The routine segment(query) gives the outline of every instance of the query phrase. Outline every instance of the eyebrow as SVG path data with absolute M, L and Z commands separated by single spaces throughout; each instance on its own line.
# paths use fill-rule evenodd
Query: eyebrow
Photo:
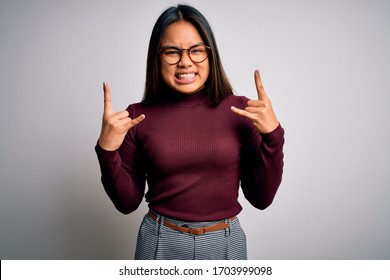
M 184 50 L 174 45 L 164 45 L 166 46 L 161 46 L 160 49 L 173 48 L 181 50 Z M 188 49 L 199 46 L 204 45 L 206 44 L 202 42 L 200 42 L 198 43 L 193 45 L 188 48 Z

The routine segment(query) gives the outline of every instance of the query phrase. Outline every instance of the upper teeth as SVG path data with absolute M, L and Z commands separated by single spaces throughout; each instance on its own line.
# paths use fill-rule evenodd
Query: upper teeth
M 179 74 L 178 76 L 180 79 L 191 78 L 195 77 L 195 74 L 193 73 L 190 73 L 186 74 Z

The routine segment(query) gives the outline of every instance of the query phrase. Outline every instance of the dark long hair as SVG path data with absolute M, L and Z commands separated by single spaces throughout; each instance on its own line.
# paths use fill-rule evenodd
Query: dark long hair
M 157 20 L 152 31 L 148 50 L 145 89 L 142 103 L 152 103 L 162 97 L 161 95 L 167 90 L 167 86 L 163 80 L 160 72 L 161 60 L 158 52 L 161 39 L 168 25 L 181 20 L 187 21 L 194 25 L 206 45 L 212 48 L 208 58 L 210 65 L 210 74 L 205 84 L 205 88 L 211 101 L 214 105 L 218 105 L 226 96 L 233 94 L 232 87 L 222 66 L 216 42 L 211 28 L 205 17 L 196 9 L 190 6 L 180 4 L 175 7 L 171 7 L 164 11 Z

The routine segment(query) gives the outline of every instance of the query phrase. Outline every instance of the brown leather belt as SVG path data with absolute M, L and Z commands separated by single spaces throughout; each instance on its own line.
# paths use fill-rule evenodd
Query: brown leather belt
M 197 235 L 205 234 L 207 232 L 212 232 L 228 228 L 229 227 L 229 223 L 225 223 L 225 221 L 222 221 L 212 225 L 202 228 L 192 228 L 181 226 L 176 225 L 172 223 L 171 223 L 164 219 L 164 221 L 163 225 L 170 228 L 183 233 L 187 233 Z M 157 215 L 151 211 L 149 211 L 148 214 L 153 220 L 157 221 Z M 236 216 L 230 218 L 230 221 L 233 221 L 236 217 Z

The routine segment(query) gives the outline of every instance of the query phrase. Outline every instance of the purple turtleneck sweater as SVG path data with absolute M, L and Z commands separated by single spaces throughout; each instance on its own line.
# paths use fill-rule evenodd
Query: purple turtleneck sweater
M 240 184 L 246 198 L 255 208 L 264 209 L 271 204 L 282 180 L 284 131 L 280 125 L 272 132 L 260 135 L 250 121 L 233 113 L 229 107 L 245 108 L 248 98 L 231 95 L 227 97 L 217 106 L 213 106 L 203 91 L 191 95 L 169 94 L 166 100 L 157 104 L 132 104 L 127 109 L 132 119 L 145 113 L 146 119 L 130 130 L 118 151 L 105 151 L 98 144 L 95 148 L 101 169 L 103 187 L 119 212 L 127 214 L 135 210 L 145 197 L 150 209 L 165 216 L 184 221 L 208 221 L 219 220 L 237 215 L 242 208 L 237 199 Z M 148 188 L 145 195 L 146 181 Z

